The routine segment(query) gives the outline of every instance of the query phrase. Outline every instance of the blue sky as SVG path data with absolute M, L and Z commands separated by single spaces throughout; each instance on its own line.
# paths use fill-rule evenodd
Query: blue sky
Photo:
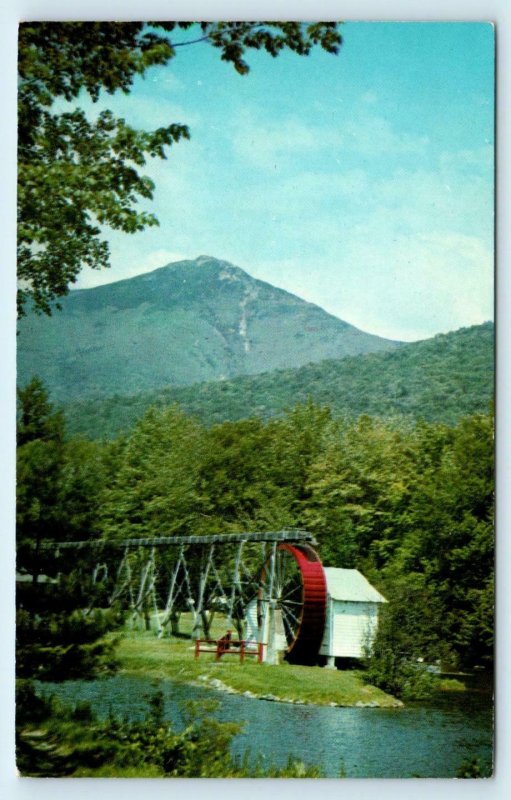
M 109 107 L 135 126 L 151 128 L 177 121 L 189 124 L 192 138 L 173 147 L 166 162 L 150 161 L 145 170 L 156 182 L 155 200 L 149 205 L 159 218 L 161 226 L 133 236 L 108 233 L 112 254 L 110 271 L 84 272 L 76 286 L 86 287 L 124 278 L 162 266 L 170 261 L 206 254 L 233 262 L 256 277 L 291 291 L 366 331 L 411 341 L 493 318 L 493 28 L 485 23 L 349 23 L 342 25 L 344 42 L 338 57 L 315 51 L 308 59 L 285 53 L 274 60 L 263 54 L 249 54 L 250 74 L 241 78 L 206 43 L 179 48 L 175 59 L 165 68 L 156 68 L 137 82 L 130 96 L 108 96 L 95 107 Z

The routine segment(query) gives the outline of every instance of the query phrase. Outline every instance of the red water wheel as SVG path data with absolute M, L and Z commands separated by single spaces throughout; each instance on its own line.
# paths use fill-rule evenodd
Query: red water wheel
M 271 566 L 271 557 L 267 559 L 260 576 L 260 587 L 258 595 L 258 616 L 261 621 L 264 617 L 266 609 L 271 604 L 277 616 L 281 618 L 287 644 L 286 659 L 293 663 L 308 664 L 315 663 L 323 637 L 326 617 L 326 580 L 321 562 L 315 550 L 309 544 L 292 544 L 282 543 L 277 547 L 273 572 Z

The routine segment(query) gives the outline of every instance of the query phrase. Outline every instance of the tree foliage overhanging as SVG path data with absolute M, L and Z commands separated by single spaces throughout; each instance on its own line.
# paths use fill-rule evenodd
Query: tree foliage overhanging
M 318 45 L 330 53 L 337 53 L 341 42 L 337 23 L 321 22 L 306 25 L 296 22 L 30 22 L 19 25 L 18 159 L 19 169 L 18 194 L 18 311 L 22 315 L 30 298 L 36 311 L 50 314 L 53 301 L 66 294 L 83 266 L 99 268 L 109 266 L 109 244 L 102 236 L 102 226 L 132 233 L 158 223 L 155 215 L 136 209 L 139 199 L 153 199 L 154 184 L 139 171 L 149 157 L 166 158 L 168 147 L 190 136 L 187 125 L 175 122 L 153 131 L 136 130 L 107 110 L 100 113 L 92 122 L 79 107 L 59 113 L 54 107 L 55 100 L 75 101 L 83 91 L 95 102 L 102 92 L 129 92 L 135 78 L 154 66 L 166 66 L 181 45 L 204 41 L 219 51 L 222 60 L 231 64 L 241 76 L 250 70 L 245 58 L 246 50 L 264 50 L 273 58 L 286 48 L 302 56 Z M 188 30 L 189 40 L 175 41 Z

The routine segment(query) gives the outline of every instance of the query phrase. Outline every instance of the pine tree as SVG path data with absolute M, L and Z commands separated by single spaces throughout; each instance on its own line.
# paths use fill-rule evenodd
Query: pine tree
M 81 463 L 82 471 L 70 469 L 69 445 L 66 441 L 63 415 L 49 403 L 47 392 L 39 379 L 35 378 L 19 393 L 18 428 L 17 519 L 17 677 L 21 679 L 41 678 L 46 679 L 88 676 L 112 663 L 111 646 L 101 640 L 114 621 L 112 615 L 104 613 L 84 615 L 87 589 L 78 572 L 79 563 L 60 572 L 62 565 L 49 545 L 71 536 L 77 525 L 82 533 L 90 532 L 91 520 L 83 517 L 83 498 L 87 491 L 85 476 L 89 479 L 91 470 Z M 75 448 L 73 452 L 75 467 L 85 451 Z

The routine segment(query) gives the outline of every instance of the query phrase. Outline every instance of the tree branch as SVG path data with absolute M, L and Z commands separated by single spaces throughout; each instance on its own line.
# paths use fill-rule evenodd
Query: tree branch
M 184 41 L 175 43 L 170 41 L 168 42 L 173 49 L 180 46 L 184 46 L 202 42 L 209 40 L 210 36 L 208 34 L 204 36 L 193 40 Z

